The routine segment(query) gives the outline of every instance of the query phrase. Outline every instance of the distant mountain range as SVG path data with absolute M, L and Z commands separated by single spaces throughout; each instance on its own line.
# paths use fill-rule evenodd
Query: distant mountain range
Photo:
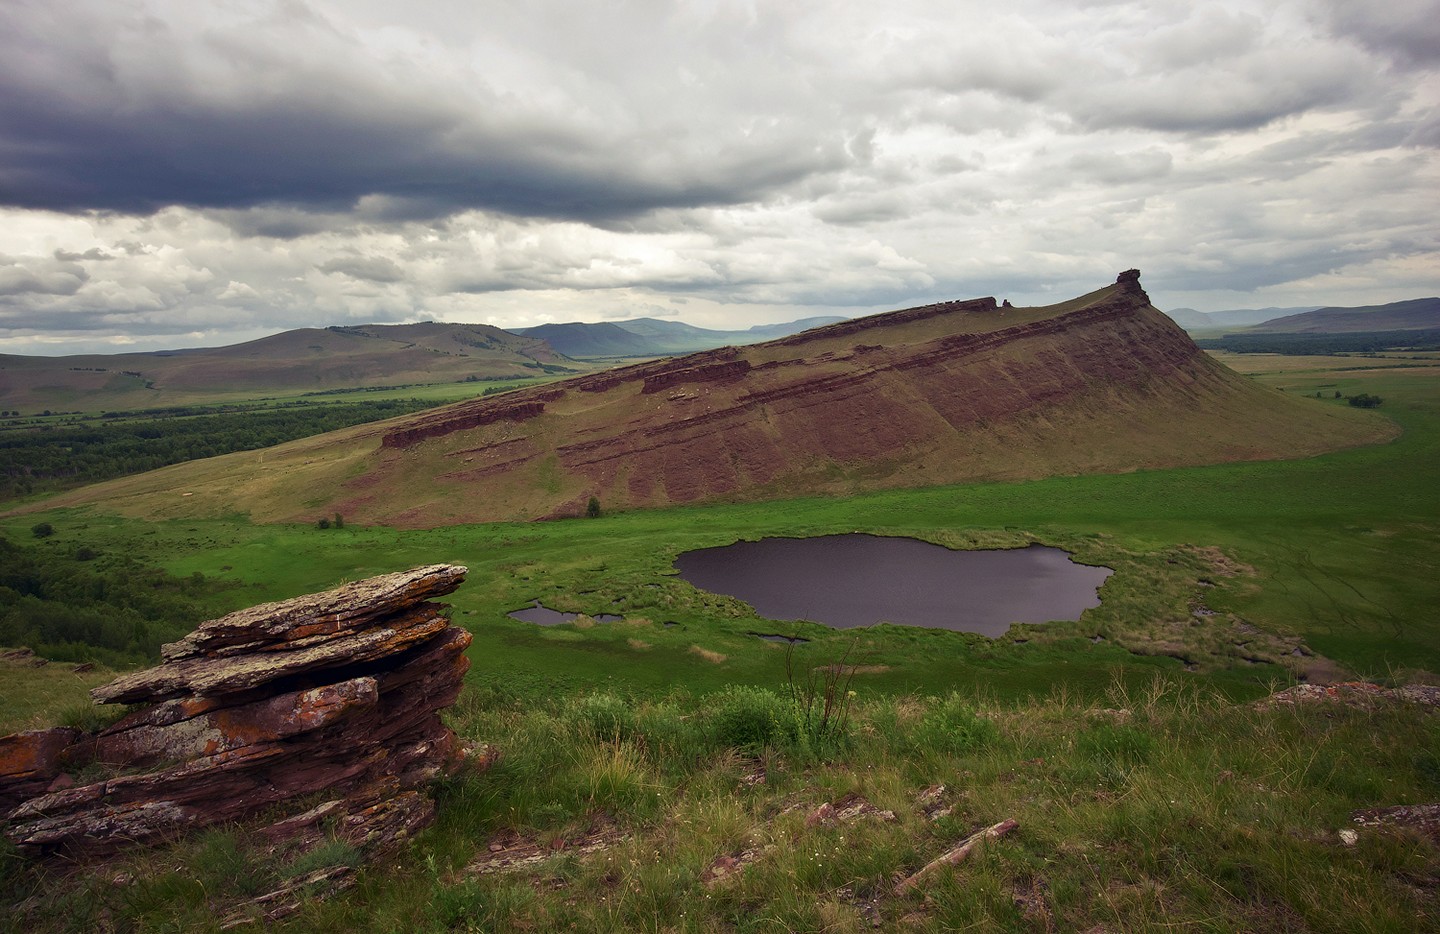
M 1243 329 L 1250 332 L 1281 333 L 1342 333 L 1440 329 L 1440 298 L 1431 297 L 1370 306 L 1239 309 L 1204 313 L 1187 308 L 1175 309 L 1165 313 L 1188 331 L 1223 329 Z
M 814 317 L 739 331 L 711 330 L 649 317 L 611 324 L 559 324 L 509 331 L 489 325 L 437 323 L 343 326 L 295 329 L 237 345 L 138 353 L 73 355 L 56 357 L 0 354 L 0 410 L 36 414 L 47 410 L 89 412 L 130 410 L 254 398 L 258 395 L 343 391 L 377 386 L 440 383 L 589 372 L 602 364 L 577 362 L 577 356 L 593 359 L 664 356 L 775 339 L 845 318 Z
M 34 414 L 44 410 L 89 412 L 148 408 L 256 397 L 263 393 L 319 392 L 381 386 L 534 376 L 544 373 L 576 373 L 593 369 L 562 356 L 544 341 L 485 325 L 423 323 L 298 329 L 231 346 L 141 353 L 95 354 L 53 357 L 0 355 L 0 410 Z
M 817 316 L 776 324 L 755 326 L 745 330 L 715 330 L 697 327 L 680 322 L 651 318 L 642 318 L 610 323 L 578 323 L 549 324 L 514 330 L 515 334 L 544 339 L 559 353 L 578 358 L 649 357 L 752 344 L 787 336 L 827 324 L 848 320 L 839 316 Z
M 1347 308 L 1328 307 L 1265 321 L 1252 329 L 1257 332 L 1274 333 L 1343 333 L 1389 331 L 1427 330 L 1440 328 L 1440 297 L 1431 297 L 1378 305 Z
M 1177 308 L 1164 313 L 1187 331 L 1192 331 L 1253 326 L 1273 319 L 1315 311 L 1319 306 L 1298 307 L 1271 307 L 1256 309 L 1239 309 L 1210 312 L 1202 312 L 1189 308 Z

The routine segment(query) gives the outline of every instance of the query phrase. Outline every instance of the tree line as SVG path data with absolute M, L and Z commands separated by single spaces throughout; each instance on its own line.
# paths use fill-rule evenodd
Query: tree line
M 1426 351 L 1440 350 L 1440 329 L 1333 333 L 1235 333 L 1216 338 L 1197 339 L 1194 343 L 1203 348 L 1242 353 L 1270 353 L 1290 355 L 1324 355 L 1344 353 L 1376 353 L 1395 350 Z
M 67 488 L 146 471 L 176 463 L 238 451 L 251 450 L 432 407 L 435 403 L 416 399 L 370 400 L 339 404 L 309 404 L 276 408 L 191 414 L 195 408 L 142 413 L 105 413 L 98 421 L 30 426 L 0 431 L 0 499 Z
M 0 646 L 28 647 L 47 659 L 80 662 L 93 661 L 119 667 L 158 660 L 161 644 L 179 639 L 206 617 L 202 600 L 218 586 L 199 574 L 180 579 L 128 556 L 101 554 L 94 549 L 49 539 L 43 545 L 21 546 L 0 535 Z

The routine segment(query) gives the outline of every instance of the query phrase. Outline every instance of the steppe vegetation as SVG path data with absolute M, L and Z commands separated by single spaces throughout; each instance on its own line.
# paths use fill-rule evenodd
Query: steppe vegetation
M 414 412 L 432 406 L 431 402 L 414 399 L 319 405 L 293 403 L 284 407 L 232 407 L 210 411 L 197 407 L 122 416 L 79 419 L 0 428 L 0 495 L 16 496 L 77 486 L 230 452 L 257 449 L 324 432 Z
M 512 380 L 492 380 L 400 387 L 378 387 L 299 393 L 234 403 L 173 406 L 132 411 L 42 413 L 25 417 L 16 412 L 0 422 L 0 500 L 69 488 L 232 452 L 254 450 L 347 427 L 391 418 L 461 399 L 495 394 L 552 380 L 553 377 Z
M 612 513 L 589 519 L 407 531 L 346 523 L 342 530 L 215 519 L 117 518 L 96 507 L 8 516 L 0 525 L 15 547 L 58 562 L 82 547 L 165 569 L 205 616 L 412 565 L 448 560 L 470 566 L 469 582 L 452 598 L 454 618 L 475 633 L 468 687 L 451 719 L 460 734 L 500 752 L 490 770 L 453 779 L 442 791 L 440 820 L 394 862 L 363 869 L 353 891 L 307 902 L 287 923 L 296 930 L 862 930 L 871 928 L 1014 930 L 1414 931 L 1440 925 L 1440 851 L 1413 829 L 1363 828 L 1348 846 L 1352 810 L 1440 799 L 1440 729 L 1434 713 L 1404 702 L 1275 706 L 1255 702 L 1301 673 L 1402 683 L 1440 673 L 1440 631 L 1433 625 L 1440 568 L 1440 384 L 1430 363 L 1225 356 L 1306 405 L 1348 407 L 1344 397 L 1373 394 L 1404 432 L 1396 441 L 1313 458 L 719 506 Z M 1115 569 L 1096 608 L 1076 622 L 1017 628 L 1002 639 L 880 625 L 857 635 L 756 619 L 743 603 L 698 592 L 674 577 L 669 563 L 679 551 L 769 534 L 804 535 L 856 530 L 921 537 L 957 548 L 1049 543 Z M 86 870 L 34 866 L 4 852 L 0 880 L 8 924 L 30 930 L 215 930 L 252 895 L 354 854 L 339 846 L 295 860 L 232 828 Z M 33 725 L 82 699 L 89 677 L 55 665 L 5 670 L 0 730 Z M 896 894 L 895 884 L 970 833 L 1009 817 L 1020 828 L 912 893 Z M 503 615 L 536 599 L 561 610 L 622 615 L 624 622 L 536 627 Z M 816 729 L 815 702 L 829 688 L 844 692 L 847 714 Z M 520 853 L 550 857 L 506 872 L 485 864 Z M 813 641 L 787 650 L 749 633 L 801 634 Z M 827 679 L 841 659 L 856 666 L 842 687 Z M 43 520 L 55 533 L 39 540 L 29 530 Z

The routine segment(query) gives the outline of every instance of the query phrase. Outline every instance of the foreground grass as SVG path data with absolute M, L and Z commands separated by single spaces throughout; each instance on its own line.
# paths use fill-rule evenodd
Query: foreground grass
M 1440 848 L 1407 829 L 1363 829 L 1352 847 L 1339 837 L 1355 808 L 1434 800 L 1440 793 L 1440 727 L 1434 714 L 1409 705 L 1258 707 L 1158 682 L 1138 692 L 1117 684 L 1103 701 L 1083 705 L 1063 696 L 1006 705 L 967 695 L 878 699 L 856 706 L 845 730 L 816 743 L 778 732 L 767 743 L 736 746 L 734 703 L 677 692 L 657 701 L 591 694 L 540 705 L 491 692 L 468 693 L 452 716 L 461 735 L 500 747 L 500 763 L 483 774 L 458 776 L 440 789 L 440 821 L 394 859 L 362 870 L 355 890 L 309 902 L 282 928 L 309 931 L 711 931 L 1006 930 L 1415 931 L 1440 925 Z M 251 897 L 319 865 L 353 862 L 354 852 L 337 845 L 307 856 L 269 854 L 242 829 L 229 827 L 164 852 L 127 857 L 97 873 L 4 862 L 9 923 L 23 930 L 215 930 Z M 896 895 L 895 884 L 974 830 L 1010 817 L 1021 828 L 910 894 Z M 552 858 L 513 872 L 477 872 L 495 841 L 533 843 Z M 815 808 L 853 793 L 894 814 L 826 823 L 806 819 Z M 599 825 L 613 829 L 614 845 L 588 856 L 565 846 Z M 950 812 L 931 820 L 919 797 L 927 789 Z M 717 859 L 739 856 L 740 869 L 714 880 Z

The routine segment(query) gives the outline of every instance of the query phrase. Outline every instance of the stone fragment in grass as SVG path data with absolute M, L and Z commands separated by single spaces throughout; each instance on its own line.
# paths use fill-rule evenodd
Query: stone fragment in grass
M 1351 817 L 1353 822 L 1362 827 L 1406 827 L 1411 828 L 1440 843 L 1440 803 L 1429 803 L 1370 808 L 1353 811 Z M 1343 833 L 1355 831 L 1340 831 Z
M 1018 822 L 1012 819 L 1008 819 L 976 832 L 957 845 L 898 883 L 895 888 L 896 895 L 903 895 L 920 884 L 923 880 L 942 867 L 948 865 L 952 866 L 957 865 L 967 859 L 977 847 L 986 841 L 1004 836 L 1018 828 Z

